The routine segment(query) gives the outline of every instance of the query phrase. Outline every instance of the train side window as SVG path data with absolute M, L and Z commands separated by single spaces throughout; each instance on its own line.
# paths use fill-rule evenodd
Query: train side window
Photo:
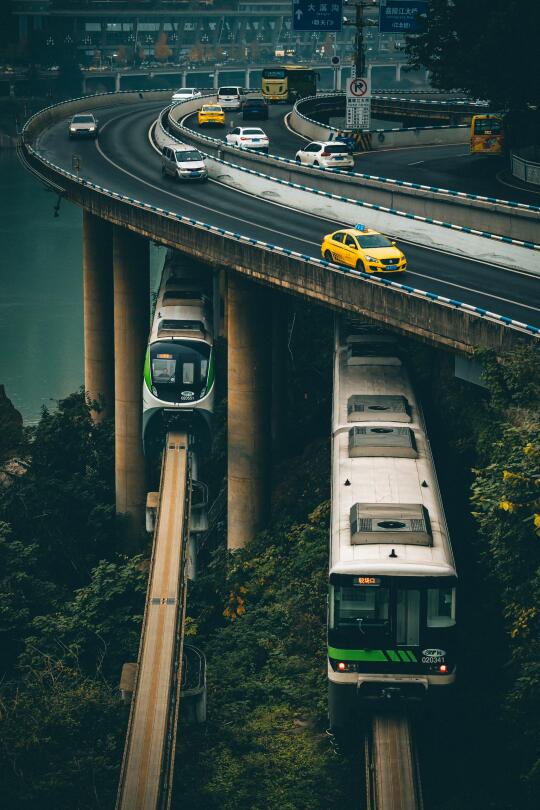
M 419 643 L 420 619 L 420 591 L 417 589 L 398 589 L 397 594 L 397 614 L 396 641 L 398 645 L 406 645 L 417 646 Z
M 195 376 L 195 367 L 194 363 L 188 362 L 189 363 L 184 362 L 182 366 L 182 382 L 185 384 L 193 384 Z
M 204 359 L 201 359 L 200 366 L 201 383 L 205 383 L 207 374 L 208 368 L 208 360 Z
M 431 588 L 427 590 L 427 628 L 438 628 L 449 627 L 455 625 L 455 587 L 447 587 L 445 588 Z

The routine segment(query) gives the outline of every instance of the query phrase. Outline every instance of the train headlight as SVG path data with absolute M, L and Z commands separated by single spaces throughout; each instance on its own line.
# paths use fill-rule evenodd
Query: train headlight
M 441 664 L 439 667 L 439 672 L 442 674 L 446 674 L 448 671 L 448 666 L 445 664 Z
M 348 667 L 348 665 L 344 662 L 339 662 L 337 665 L 337 667 L 338 671 L 343 672 L 347 671 Z

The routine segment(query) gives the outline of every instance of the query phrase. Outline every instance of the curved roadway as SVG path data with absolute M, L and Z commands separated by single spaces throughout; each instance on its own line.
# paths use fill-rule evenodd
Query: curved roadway
M 204 222 L 320 258 L 320 246 L 323 235 L 339 227 L 341 223 L 287 208 L 226 187 L 215 181 L 204 184 L 178 184 L 161 176 L 159 155 L 149 142 L 149 129 L 163 105 L 152 102 L 123 107 L 120 113 L 115 107 L 99 110 L 100 134 L 98 141 L 71 142 L 67 135 L 67 120 L 53 125 L 42 133 L 37 144 L 38 151 L 53 162 L 71 171 L 73 152 L 81 156 L 81 175 L 109 189 L 166 209 L 173 210 Z M 540 327 L 540 285 L 537 277 L 414 245 L 402 244 L 411 269 L 406 275 L 406 282 L 419 288 L 462 301 Z
M 515 201 L 532 205 L 540 205 L 540 190 L 536 192 L 523 189 L 511 177 L 508 181 L 497 178 L 505 167 L 503 158 L 470 155 L 467 143 L 455 145 L 420 146 L 380 149 L 355 156 L 355 170 L 358 172 L 485 196 Z M 269 121 L 243 121 L 241 112 L 227 112 L 227 126 L 232 122 L 236 126 L 260 126 L 267 134 L 270 140 L 270 153 L 288 158 L 294 159 L 300 145 L 309 141 L 288 129 L 288 115 L 291 107 L 276 105 L 269 107 Z M 224 139 L 226 134 L 222 129 L 203 129 L 205 134 Z M 187 116 L 184 123 L 195 131 L 199 131 L 194 114 Z

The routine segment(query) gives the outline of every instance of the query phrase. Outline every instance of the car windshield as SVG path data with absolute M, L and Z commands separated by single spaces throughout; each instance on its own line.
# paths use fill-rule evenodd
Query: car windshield
M 94 123 L 94 119 L 93 115 L 77 115 L 73 117 L 73 123 Z
M 176 161 L 180 163 L 187 162 L 202 161 L 203 159 L 200 153 L 196 149 L 191 151 L 176 151 L 175 153 Z
M 324 151 L 331 154 L 340 154 L 347 153 L 346 145 L 336 144 L 326 144 L 324 147 Z
M 218 95 L 238 95 L 238 88 L 236 87 L 223 87 L 218 90 Z
M 194 93 L 194 88 L 181 88 L 176 91 L 176 94 L 190 95 Z
M 391 241 L 386 237 L 380 234 L 362 235 L 355 234 L 361 248 L 376 248 L 391 247 L 392 245 Z
M 202 107 L 202 112 L 222 112 L 222 108 L 219 106 L 214 106 L 206 105 Z
M 244 129 L 242 130 L 242 134 L 246 135 L 250 135 L 265 136 L 265 133 L 260 129 L 255 128 L 252 128 L 248 129 Z

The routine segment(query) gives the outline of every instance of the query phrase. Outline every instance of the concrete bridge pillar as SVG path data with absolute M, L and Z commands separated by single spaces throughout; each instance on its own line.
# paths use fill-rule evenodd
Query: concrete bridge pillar
M 250 82 L 251 70 L 247 67 L 245 71 L 244 82 L 244 88 L 249 90 L 250 86 Z
M 215 68 L 213 76 L 213 89 L 217 91 L 220 85 L 219 84 L 219 69 Z
M 401 70 L 402 66 L 400 62 L 399 64 L 396 64 L 396 69 L 395 78 L 397 82 L 401 81 Z
M 84 353 L 85 387 L 91 400 L 103 401 L 103 410 L 98 414 L 94 413 L 94 420 L 98 421 L 114 413 L 114 329 L 112 225 L 84 209 L 83 214 L 83 284 L 84 306 Z
M 286 295 L 277 291 L 272 291 L 272 367 L 271 426 L 273 455 L 278 458 L 284 447 L 288 400 L 288 299 Z
M 367 77 L 370 83 L 371 83 L 372 77 L 372 66 L 371 64 L 367 66 Z
M 184 88 L 187 86 L 187 71 L 183 71 L 181 74 L 181 87 Z
M 149 244 L 146 239 L 122 227 L 114 226 L 113 238 L 114 286 L 115 407 L 115 458 L 116 512 L 127 517 L 127 540 L 135 548 L 144 531 L 146 491 L 142 442 L 142 384 L 145 353 L 149 329 Z
M 339 91 L 341 90 L 342 82 L 342 70 L 341 66 L 338 66 L 334 71 L 334 90 Z
M 227 307 L 228 312 L 228 550 L 242 548 L 263 527 L 268 516 L 270 499 L 271 416 L 271 368 L 272 358 L 271 305 L 266 289 L 245 279 L 231 271 L 228 275 Z
M 121 88 L 121 74 L 118 72 L 116 72 L 115 77 L 115 92 L 119 92 Z

